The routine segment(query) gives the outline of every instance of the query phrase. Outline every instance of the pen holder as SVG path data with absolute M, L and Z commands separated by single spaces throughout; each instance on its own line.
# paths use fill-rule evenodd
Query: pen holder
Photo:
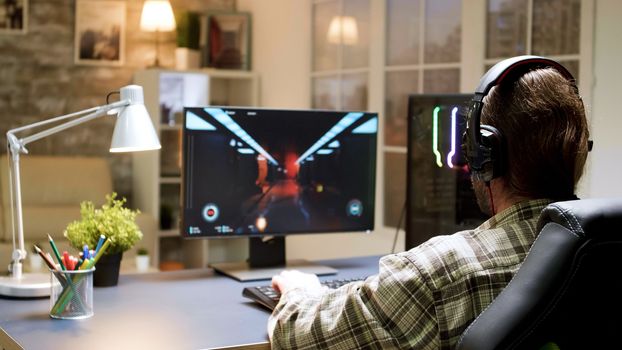
M 93 316 L 93 273 L 95 268 L 90 269 L 69 271 L 51 271 L 50 317 L 58 319 L 78 319 L 87 318 Z

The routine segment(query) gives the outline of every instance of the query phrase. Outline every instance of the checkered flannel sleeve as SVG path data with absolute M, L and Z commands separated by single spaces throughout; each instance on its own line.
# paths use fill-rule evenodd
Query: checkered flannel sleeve
M 300 290 L 290 291 L 282 296 L 269 321 L 268 329 L 273 349 L 358 349 L 362 348 L 369 349 L 411 348 L 428 349 L 438 348 L 438 331 L 432 293 L 413 264 L 404 255 L 388 255 L 380 260 L 379 274 L 364 281 L 352 283 L 319 296 L 306 294 Z

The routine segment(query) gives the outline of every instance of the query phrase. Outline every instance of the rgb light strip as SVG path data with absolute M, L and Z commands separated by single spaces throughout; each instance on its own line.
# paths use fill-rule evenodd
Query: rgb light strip
M 432 142 L 433 152 L 435 156 L 436 160 L 436 165 L 442 168 L 443 165 L 442 160 L 442 155 L 439 149 L 439 114 L 441 110 L 441 106 L 436 106 L 433 111 L 433 119 Z M 447 164 L 449 168 L 454 168 L 453 159 L 456 153 L 456 128 L 457 124 L 456 119 L 456 115 L 459 107 L 453 107 L 451 111 L 451 147 L 450 151 L 447 156 Z
M 451 149 L 447 157 L 447 163 L 450 168 L 453 168 L 454 166 L 453 162 L 453 158 L 456 152 L 456 114 L 459 108 L 455 107 L 452 109 L 451 116 Z
M 438 149 L 438 115 L 441 109 L 441 107 L 440 106 L 436 106 L 433 111 L 433 152 L 436 157 L 436 163 L 438 167 L 442 167 L 443 165 L 441 159 L 441 154 Z

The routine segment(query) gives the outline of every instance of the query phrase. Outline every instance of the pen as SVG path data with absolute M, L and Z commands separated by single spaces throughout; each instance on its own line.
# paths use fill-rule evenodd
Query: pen
M 56 258 L 61 266 L 62 271 L 63 270 L 66 270 L 65 266 L 64 266 L 61 258 L 57 248 L 52 237 L 48 234 L 49 241 Z
M 111 242 L 111 239 L 106 239 L 101 248 L 93 259 L 88 261 L 88 264 L 86 261 L 82 264 L 81 269 L 88 269 L 95 265 L 97 262 L 105 252 Z
M 83 247 L 83 257 L 84 259 L 88 258 L 89 251 L 88 246 L 86 243 Z

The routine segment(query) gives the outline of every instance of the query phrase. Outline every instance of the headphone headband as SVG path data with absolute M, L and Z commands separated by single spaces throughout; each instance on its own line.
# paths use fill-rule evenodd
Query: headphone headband
M 508 77 L 518 74 L 522 75 L 528 71 L 539 68 L 551 67 L 555 69 L 568 80 L 574 83 L 575 79 L 567 69 L 559 63 L 553 60 L 544 57 L 529 55 L 524 55 L 507 59 L 499 62 L 489 69 L 480 80 L 479 84 L 475 91 L 476 95 L 486 96 L 492 87 L 500 84 Z

